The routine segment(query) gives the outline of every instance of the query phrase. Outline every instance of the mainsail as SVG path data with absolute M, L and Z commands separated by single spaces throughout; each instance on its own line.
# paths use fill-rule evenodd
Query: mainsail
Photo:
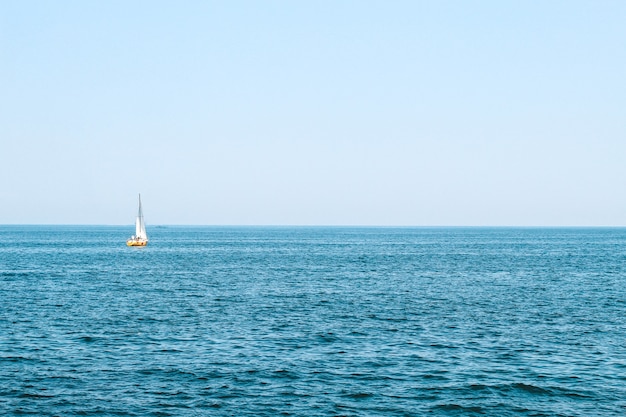
M 144 220 L 141 203 L 141 199 L 139 194 L 139 206 L 138 213 L 135 224 L 136 228 L 136 238 L 139 239 L 147 239 L 147 237 Z

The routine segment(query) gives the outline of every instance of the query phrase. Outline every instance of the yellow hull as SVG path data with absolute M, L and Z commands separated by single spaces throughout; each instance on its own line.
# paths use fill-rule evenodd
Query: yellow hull
M 126 242 L 127 246 L 146 246 L 148 242 L 147 240 L 136 240 L 130 239 Z

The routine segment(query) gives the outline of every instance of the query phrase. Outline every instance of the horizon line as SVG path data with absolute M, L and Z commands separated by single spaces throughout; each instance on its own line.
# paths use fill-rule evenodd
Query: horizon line
M 173 224 L 164 223 L 160 224 L 147 224 L 146 228 L 157 227 L 253 227 L 302 228 L 330 228 L 334 227 L 341 228 L 445 228 L 626 228 L 626 225 L 500 225 L 496 224 L 492 225 L 414 225 L 407 224 L 405 225 L 375 224 Z M 114 224 L 60 223 L 0 223 L 0 227 L 11 226 L 60 226 L 91 227 L 132 227 L 134 223 Z

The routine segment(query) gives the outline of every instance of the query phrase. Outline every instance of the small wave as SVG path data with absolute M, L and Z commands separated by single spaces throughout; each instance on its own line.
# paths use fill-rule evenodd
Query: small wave
M 437 349 L 458 349 L 458 347 L 456 346 L 447 345 L 438 343 L 433 343 L 435 344 L 430 344 L 430 347 Z
M 422 376 L 424 379 L 443 380 L 449 380 L 449 378 L 445 376 L 441 375 L 430 374 L 426 374 Z
M 522 383 L 503 384 L 491 385 L 482 384 L 478 383 L 474 383 L 469 385 L 464 388 L 474 392 L 500 392 L 521 391 L 525 393 L 533 394 L 538 395 L 548 395 L 553 394 L 551 390 L 530 384 Z
M 176 404 L 164 402 L 160 402 L 157 407 L 170 408 L 184 409 L 188 409 L 193 408 L 189 405 L 185 404 L 180 404 L 176 403 Z
M 12 362 L 33 361 L 37 361 L 37 359 L 27 357 L 17 356 L 7 356 L 9 357 L 0 358 L 0 363 L 1 361 Z
M 79 341 L 87 343 L 92 343 L 98 341 L 99 339 L 98 337 L 90 336 L 82 336 L 78 338 Z
M 347 398 L 350 398 L 358 400 L 370 398 L 374 396 L 374 394 L 367 392 L 358 392 L 356 393 L 352 393 L 344 394 L 343 396 Z
M 284 369 L 280 369 L 273 372 L 274 376 L 278 378 L 295 379 L 297 379 L 297 377 L 294 373 Z
M 478 406 L 464 406 L 459 404 L 452 403 L 448 404 L 442 404 L 432 407 L 437 410 L 448 411 L 459 413 L 462 415 L 467 415 L 464 413 L 473 413 L 484 414 L 485 412 L 483 408 Z
M 327 343 L 330 343 L 335 342 L 339 340 L 339 338 L 332 333 L 330 332 L 326 333 L 319 334 L 317 335 L 318 339 L 319 339 Z
M 534 394 L 540 394 L 544 395 L 551 394 L 551 391 L 534 385 L 522 383 L 515 383 L 511 385 L 512 388 Z
M 30 398 L 37 399 L 50 398 L 54 398 L 54 395 L 39 394 L 27 393 L 23 393 L 18 396 L 20 398 Z
M 0 271 L 0 277 L 27 277 L 31 275 L 35 275 L 35 273 L 33 272 L 19 271 Z

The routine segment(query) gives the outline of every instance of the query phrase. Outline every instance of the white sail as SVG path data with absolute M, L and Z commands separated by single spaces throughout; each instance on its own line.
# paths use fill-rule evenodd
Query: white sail
M 147 240 L 147 236 L 145 226 L 143 214 L 142 210 L 140 194 L 139 197 L 139 206 L 138 213 L 135 224 L 136 232 L 136 238 L 138 239 L 142 239 Z
M 145 225 L 143 221 L 143 217 L 142 216 L 141 221 L 140 232 L 138 236 L 141 239 L 147 240 L 147 236 L 145 228 Z
M 138 238 L 142 237 L 141 236 L 141 231 L 142 227 L 141 226 L 141 222 L 140 217 L 137 217 L 135 223 L 135 236 Z

